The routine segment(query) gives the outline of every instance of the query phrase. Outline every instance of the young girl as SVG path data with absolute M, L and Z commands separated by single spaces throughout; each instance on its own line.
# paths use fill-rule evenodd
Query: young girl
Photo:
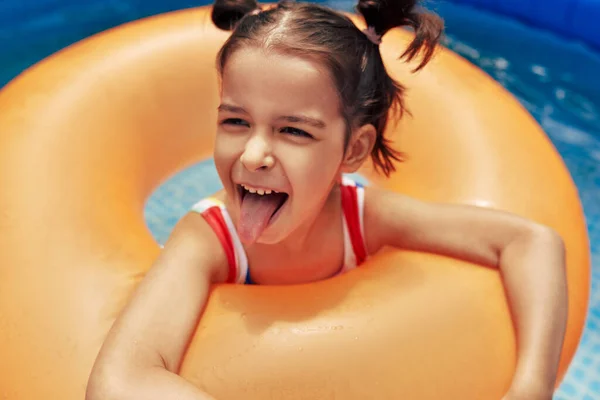
M 263 10 L 249 0 L 217 0 L 212 19 L 222 29 L 236 28 L 218 55 L 217 66 L 222 82 L 214 160 L 225 190 L 200 202 L 178 223 L 161 254 L 110 331 L 92 371 L 87 392 L 87 400 L 164 399 L 195 400 L 211 398 L 176 374 L 205 304 L 211 284 L 226 282 L 240 284 L 293 284 L 330 278 L 358 267 L 365 258 L 387 245 L 411 250 L 433 252 L 501 269 L 517 326 L 519 350 L 516 373 L 505 399 L 551 399 L 566 323 L 567 304 L 563 242 L 554 230 L 503 212 L 467 206 L 428 204 L 399 194 L 360 186 L 340 176 L 355 171 L 370 157 L 382 174 L 390 174 L 400 157 L 383 135 L 392 108 L 403 112 L 403 87 L 387 74 L 378 48 L 384 34 L 394 28 L 408 24 L 417 34 L 403 56 L 410 59 L 422 54 L 421 68 L 428 62 L 441 35 L 442 23 L 437 17 L 416 9 L 416 0 L 360 0 L 357 8 L 369 28 L 360 31 L 347 17 L 319 5 L 288 2 Z

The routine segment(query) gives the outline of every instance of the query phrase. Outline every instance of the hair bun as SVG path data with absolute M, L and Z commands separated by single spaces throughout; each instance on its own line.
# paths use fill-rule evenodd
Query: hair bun
M 381 37 L 387 32 L 395 27 L 408 26 L 414 30 L 415 37 L 401 57 L 409 61 L 422 54 L 422 61 L 413 71 L 421 69 L 426 65 L 433 55 L 434 51 L 442 36 L 444 25 L 443 21 L 435 14 L 417 8 L 418 0 L 358 0 L 357 10 L 363 17 L 368 27 L 373 28 L 376 34 Z
M 215 0 L 212 11 L 212 21 L 217 27 L 223 30 L 232 30 L 241 19 L 249 13 L 259 8 L 257 0 Z
M 378 35 L 382 36 L 390 30 L 396 27 L 404 25 L 407 17 L 413 12 L 418 0 L 359 0 L 356 9 L 363 17 L 368 27 L 373 27 Z

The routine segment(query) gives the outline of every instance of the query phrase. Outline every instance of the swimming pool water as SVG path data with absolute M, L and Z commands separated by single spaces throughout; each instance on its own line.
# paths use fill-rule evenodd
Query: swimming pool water
M 581 44 L 565 41 L 550 33 L 531 29 L 521 24 L 467 7 L 439 1 L 428 1 L 428 5 L 444 17 L 447 25 L 447 46 L 483 69 L 513 93 L 542 126 L 564 159 L 579 190 L 587 220 L 592 250 L 592 289 L 589 314 L 580 346 L 566 377 L 555 396 L 556 400 L 579 399 L 600 399 L 600 100 L 600 54 L 591 51 Z M 0 86 L 6 83 L 26 67 L 65 46 L 92 34 L 128 21 L 162 12 L 199 5 L 203 1 L 177 0 L 164 1 L 156 0 L 89 0 L 84 3 L 71 0 L 40 0 L 36 2 L 5 0 L 0 5 Z M 160 243 L 164 242 L 175 223 L 196 200 L 220 188 L 220 183 L 211 160 L 182 171 L 159 187 L 146 204 L 145 215 L 149 228 Z M 350 10 L 354 3 L 347 0 L 320 1 L 337 9 Z

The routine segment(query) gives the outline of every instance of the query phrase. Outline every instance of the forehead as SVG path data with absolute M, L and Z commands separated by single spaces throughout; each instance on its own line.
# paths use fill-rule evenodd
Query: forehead
M 325 69 L 318 63 L 308 58 L 252 48 L 235 51 L 224 67 L 222 79 L 222 93 L 223 99 L 246 104 L 238 104 L 245 107 L 256 106 L 268 106 L 273 108 L 292 109 L 321 109 L 322 114 L 337 113 L 339 99 L 334 85 Z

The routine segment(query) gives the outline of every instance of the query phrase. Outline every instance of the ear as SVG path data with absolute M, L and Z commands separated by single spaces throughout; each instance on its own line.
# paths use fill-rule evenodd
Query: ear
M 353 132 L 349 140 L 341 167 L 341 173 L 354 173 L 363 164 L 370 155 L 374 146 L 377 133 L 375 127 L 371 124 L 366 124 L 355 130 Z

